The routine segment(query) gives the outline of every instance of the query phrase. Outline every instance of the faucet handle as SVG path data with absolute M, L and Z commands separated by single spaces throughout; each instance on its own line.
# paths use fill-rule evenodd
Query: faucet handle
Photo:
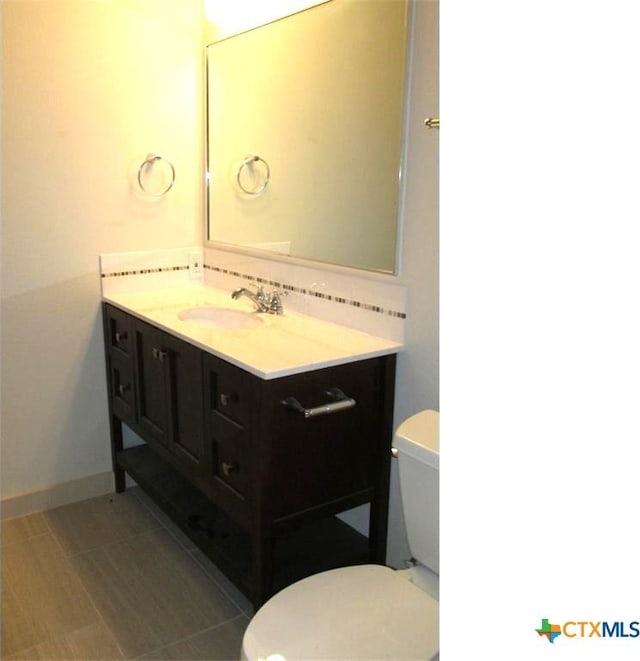
M 273 314 L 282 314 L 283 310 L 282 307 L 282 303 L 279 291 L 273 290 L 271 293 L 269 304 L 270 312 Z
M 272 314 L 283 314 L 282 296 L 286 296 L 289 292 L 285 290 L 274 289 L 271 293 L 269 303 L 269 309 Z

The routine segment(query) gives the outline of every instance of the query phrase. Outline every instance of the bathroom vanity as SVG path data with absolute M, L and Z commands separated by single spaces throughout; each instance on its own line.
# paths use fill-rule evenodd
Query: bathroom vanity
M 185 303 L 154 305 L 126 296 L 104 299 L 103 308 L 113 461 L 117 492 L 125 490 L 125 474 L 129 474 L 250 600 L 256 609 L 275 592 L 305 576 L 334 567 L 368 562 L 383 563 L 385 559 L 396 347 L 361 333 L 284 314 L 284 318 L 241 312 L 261 327 L 235 330 L 181 320 L 177 312 Z M 336 514 L 363 504 L 370 504 L 368 538 L 343 522 Z M 146 444 L 124 448 L 123 423 L 132 429 Z

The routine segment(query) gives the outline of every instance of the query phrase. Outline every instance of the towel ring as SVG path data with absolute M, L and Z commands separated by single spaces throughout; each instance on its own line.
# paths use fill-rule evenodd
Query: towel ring
M 236 180 L 239 187 L 243 192 L 249 195 L 260 195 L 266 188 L 270 179 L 270 168 L 267 162 L 262 158 L 256 155 L 248 155 L 241 164 L 236 175 Z M 264 183 L 260 186 L 253 190 L 249 190 L 244 187 L 241 182 L 241 174 L 244 168 L 258 161 L 263 162 L 266 170 Z
M 139 186 L 143 192 L 156 197 L 160 197 L 166 194 L 173 186 L 175 182 L 175 169 L 172 163 L 162 156 L 158 154 L 150 153 L 140 166 L 139 168 L 137 177 Z M 158 192 L 151 192 L 146 189 L 142 181 L 142 175 L 147 166 L 149 166 L 159 160 L 165 161 L 171 169 L 171 180 L 166 188 Z

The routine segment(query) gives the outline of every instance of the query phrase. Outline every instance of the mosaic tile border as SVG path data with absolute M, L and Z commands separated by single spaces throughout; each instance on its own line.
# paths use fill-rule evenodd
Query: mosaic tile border
M 116 271 L 101 273 L 101 278 L 106 278 L 128 276 L 144 275 L 156 273 L 167 272 L 184 271 L 189 269 L 189 265 L 184 265 L 182 266 L 174 266 L 150 268 L 146 268 L 134 270 L 130 270 Z
M 288 291 L 372 312 L 400 319 L 406 319 L 406 313 L 393 310 L 389 310 L 379 306 L 360 301 L 301 287 L 248 274 L 229 269 L 203 264 L 203 269 L 223 274 L 241 278 L 249 282 L 278 288 Z M 102 279 L 184 271 L 188 271 L 189 265 L 177 265 L 173 266 L 134 269 L 104 272 L 100 274 Z
M 203 264 L 204 269 L 227 275 L 241 278 L 248 281 L 263 285 L 267 285 L 285 290 L 289 292 L 293 292 L 337 303 L 346 305 L 400 319 L 406 319 L 406 313 L 393 310 L 388 310 L 379 306 L 334 295 L 308 289 L 248 274 L 245 274 L 234 270 Z

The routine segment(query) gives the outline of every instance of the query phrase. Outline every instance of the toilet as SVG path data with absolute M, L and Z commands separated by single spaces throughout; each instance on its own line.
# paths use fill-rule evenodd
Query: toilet
M 400 570 L 373 564 L 339 568 L 313 575 L 289 586 L 275 595 L 258 610 L 245 631 L 242 646 L 242 660 L 247 661 L 361 660 L 385 659 L 396 661 L 414 659 L 429 660 L 438 658 L 439 648 L 438 628 L 439 516 L 439 455 L 438 412 L 425 410 L 409 418 L 398 427 L 394 439 L 399 465 L 400 489 L 410 549 L 413 557 L 412 567 Z

